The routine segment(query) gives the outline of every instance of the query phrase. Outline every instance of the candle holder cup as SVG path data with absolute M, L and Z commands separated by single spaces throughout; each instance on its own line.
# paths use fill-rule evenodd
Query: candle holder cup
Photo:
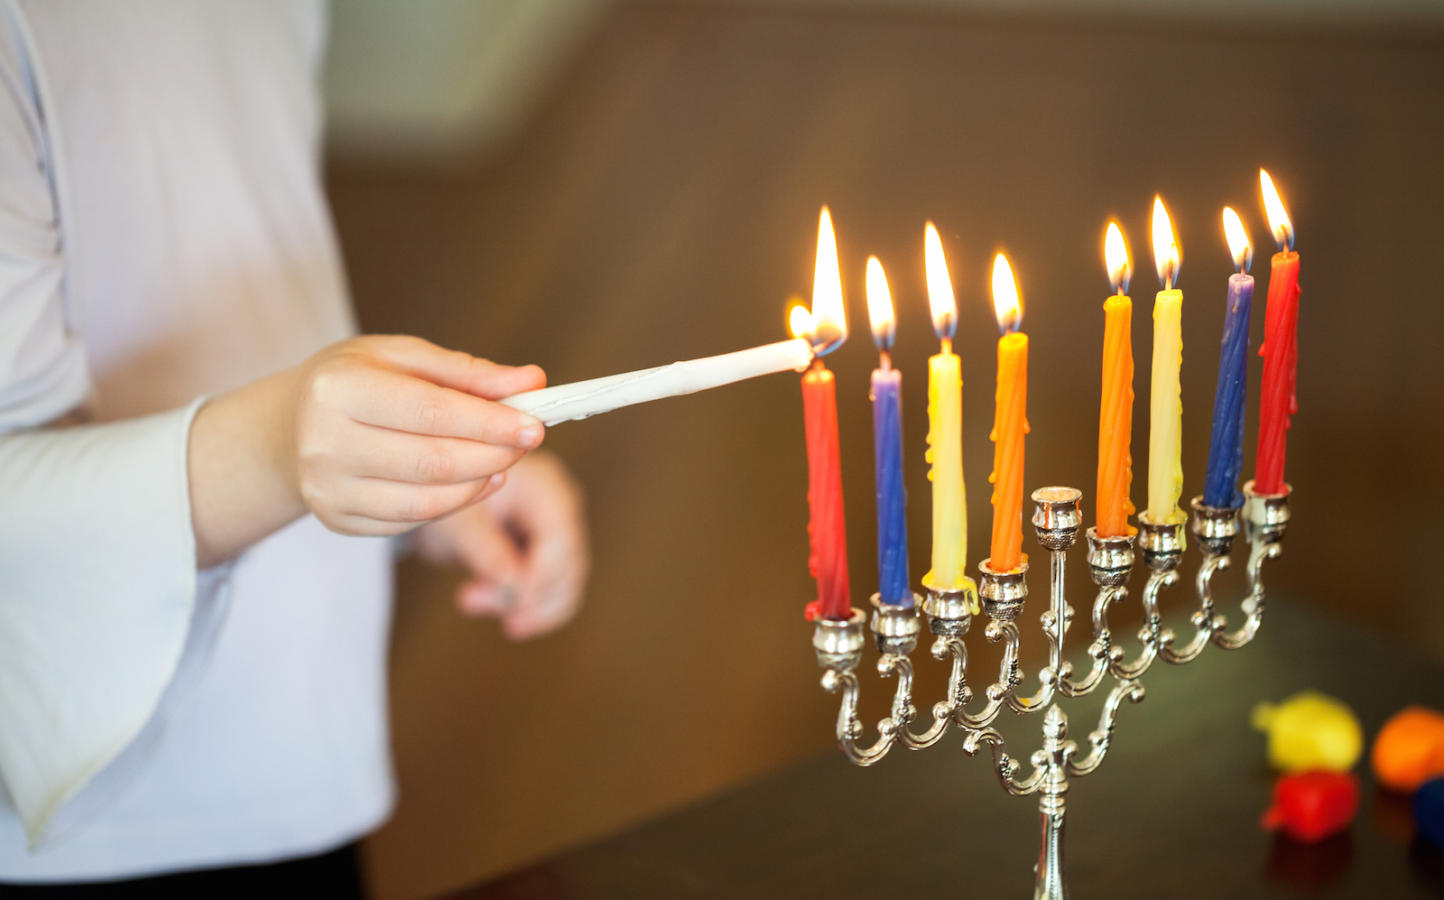
M 1101 537 L 1087 528 L 1087 559 L 1097 591 L 1092 608 L 1092 639 L 1087 670 L 1080 677 L 1063 657 L 1064 639 L 1074 614 L 1065 597 L 1065 559 L 1081 528 L 1080 490 L 1053 486 L 1033 492 L 1036 510 L 1032 520 L 1040 544 L 1050 555 L 1050 607 L 1039 617 L 1049 646 L 1049 662 L 1037 673 L 1038 687 L 1030 696 L 1021 694 L 1019 617 L 1028 594 L 1026 557 L 1015 570 L 996 571 L 984 560 L 980 587 L 951 591 L 929 590 L 923 602 L 893 606 L 875 601 L 871 627 L 879 654 L 878 673 L 897 680 L 890 714 L 878 723 L 876 740 L 864 745 L 864 727 L 857 715 L 860 686 L 856 672 L 864 650 L 863 613 L 855 609 L 848 620 L 816 622 L 813 640 L 826 691 L 842 693 L 836 731 L 841 750 L 852 763 L 864 766 L 876 763 L 897 745 L 914 751 L 935 745 L 950 729 L 960 731 L 964 751 L 974 756 L 987 746 L 1003 790 L 1014 796 L 1038 795 L 1041 839 L 1033 896 L 1037 900 L 1065 899 L 1063 839 L 1069 781 L 1096 771 L 1107 754 L 1121 706 L 1145 699 L 1142 677 L 1159 657 L 1169 664 L 1187 664 L 1211 644 L 1226 650 L 1240 649 L 1256 636 L 1264 612 L 1263 562 L 1278 557 L 1289 520 L 1289 487 L 1280 494 L 1257 494 L 1251 481 L 1243 486 L 1243 508 L 1211 508 L 1195 497 L 1190 522 L 1158 523 L 1140 514 L 1138 534 Z M 1157 599 L 1162 590 L 1177 583 L 1185 549 L 1185 523 L 1203 554 L 1194 581 L 1198 607 L 1190 619 L 1194 632 L 1185 643 L 1162 625 Z M 934 637 L 930 654 L 952 664 L 943 699 L 932 706 L 932 721 L 923 730 L 914 729 L 912 654 L 925 618 Z M 1247 589 L 1240 605 L 1245 619 L 1234 631 L 1215 609 L 1212 585 L 1218 571 L 1228 567 L 1234 540 L 1242 530 L 1248 540 Z M 1004 647 L 997 676 L 983 691 L 978 703 L 967 679 L 967 636 L 980 597 L 988 622 L 983 635 Z M 1129 578 L 1140 555 L 1148 574 L 1140 597 L 1144 615 L 1135 657 L 1116 645 L 1108 624 L 1108 608 L 1127 598 Z M 1004 708 L 1022 716 L 1044 711 L 1042 747 L 1028 757 L 1031 768 L 1027 775 L 993 724 Z M 1089 694 L 1111 679 L 1111 684 L 1086 752 L 1068 736 L 1068 718 L 1056 700 Z

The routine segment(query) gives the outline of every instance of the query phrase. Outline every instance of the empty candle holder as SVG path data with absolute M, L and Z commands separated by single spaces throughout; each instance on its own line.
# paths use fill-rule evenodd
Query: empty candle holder
M 857 766 L 877 763 L 896 745 L 915 751 L 937 744 L 950 730 L 961 732 L 963 750 L 976 756 L 986 744 L 1002 787 L 1013 796 L 1037 795 L 1042 833 L 1033 895 L 1036 900 L 1066 898 L 1063 838 L 1069 782 L 1097 770 L 1108 753 L 1121 705 L 1144 700 L 1143 677 L 1156 660 L 1182 665 L 1198 657 L 1209 645 L 1235 651 L 1255 638 L 1265 610 L 1262 563 L 1278 556 L 1289 519 L 1288 488 L 1281 494 L 1258 494 L 1248 482 L 1242 508 L 1214 508 L 1195 498 L 1188 527 L 1202 556 L 1194 581 L 1198 606 L 1189 619 L 1194 632 L 1184 640 L 1162 624 L 1158 595 L 1177 583 L 1186 543 L 1185 523 L 1158 523 L 1140 515 L 1138 535 L 1102 537 L 1087 529 L 1087 560 L 1095 587 L 1087 668 L 1080 675 L 1064 657 L 1064 639 L 1075 613 L 1065 599 L 1065 560 L 1081 529 L 1080 491 L 1067 487 L 1044 487 L 1031 495 L 1037 507 L 1032 520 L 1039 543 L 1050 556 L 1049 608 L 1040 617 L 1050 655 L 1031 694 L 1023 693 L 1018 619 L 1028 598 L 1026 558 L 1014 570 L 996 571 L 983 561 L 977 598 L 969 591 L 930 592 L 920 602 L 904 605 L 875 604 L 870 626 L 878 652 L 877 672 L 896 681 L 890 713 L 877 724 L 877 737 L 868 743 L 857 713 L 860 685 L 857 673 L 865 649 L 864 614 L 855 608 L 849 620 L 817 621 L 813 638 L 825 690 L 842 693 L 836 731 L 841 751 Z M 931 706 L 931 721 L 922 728 L 914 702 L 912 658 L 925 618 L 933 637 L 931 655 L 952 664 L 942 699 Z M 1216 609 L 1212 581 L 1229 564 L 1233 543 L 1241 530 L 1248 539 L 1247 590 L 1240 604 L 1244 619 L 1236 629 Z M 997 677 L 977 696 L 967 679 L 967 636 L 981 596 L 985 639 L 1003 646 Z M 1147 572 L 1141 596 L 1143 621 L 1133 655 L 1115 640 L 1108 623 L 1109 609 L 1128 597 L 1128 583 L 1139 558 Z M 1030 755 L 1028 774 L 993 724 L 1005 708 L 1020 717 L 1044 711 L 1042 747 Z M 1088 695 L 1107 682 L 1110 686 L 1096 728 L 1089 734 L 1086 752 L 1068 736 L 1068 719 L 1057 700 Z

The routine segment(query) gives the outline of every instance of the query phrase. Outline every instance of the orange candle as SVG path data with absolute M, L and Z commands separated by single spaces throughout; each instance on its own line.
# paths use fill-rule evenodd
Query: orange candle
M 1125 240 L 1118 224 L 1109 222 L 1105 240 L 1105 256 L 1115 294 L 1104 302 L 1105 326 L 1099 423 L 1096 507 L 1096 532 L 1101 537 L 1119 537 L 1133 532 L 1127 518 L 1134 510 L 1129 494 L 1132 473 L 1130 449 L 1134 367 L 1131 344 L 1131 299 L 1126 295 L 1131 269 Z
M 990 480 L 993 484 L 992 504 L 994 508 L 989 566 L 995 572 L 1015 570 L 1025 559 L 1021 551 L 1024 454 L 1024 441 L 1028 428 L 1026 414 L 1028 338 L 1018 330 L 1021 323 L 1021 304 L 1011 268 L 1001 252 L 995 259 L 993 270 L 993 291 L 995 311 L 1002 335 L 998 342 L 995 420 L 991 438 L 995 445 L 994 466 Z

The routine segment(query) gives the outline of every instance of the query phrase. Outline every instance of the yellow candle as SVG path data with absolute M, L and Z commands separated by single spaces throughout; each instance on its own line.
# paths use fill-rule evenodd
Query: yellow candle
M 929 359 L 928 413 L 929 425 L 927 458 L 932 489 L 933 509 L 931 570 L 923 577 L 924 586 L 937 591 L 957 591 L 971 587 L 972 581 L 965 575 L 967 534 L 965 487 L 963 477 L 961 442 L 961 379 L 960 358 L 951 351 L 951 340 L 956 324 L 956 302 L 937 230 L 929 221 L 925 228 L 925 261 L 930 305 L 935 329 L 941 341 L 941 352 Z
M 995 259 L 993 271 L 994 305 L 1002 335 L 997 346 L 997 377 L 995 422 L 991 437 L 995 444 L 994 469 L 990 479 L 994 485 L 992 501 L 994 509 L 989 567 L 996 572 L 1015 570 L 1025 559 L 1021 552 L 1024 463 L 1024 437 L 1029 429 L 1026 416 L 1028 338 L 1018 330 L 1021 320 L 1021 305 L 1012 271 L 1004 255 L 1000 253 Z
M 943 338 L 941 352 L 929 359 L 929 424 L 927 457 L 933 496 L 932 564 L 922 583 L 927 587 L 944 591 L 958 590 L 964 587 L 967 532 L 961 454 L 961 393 L 960 358 L 951 351 L 951 340 Z
M 1153 212 L 1153 245 L 1158 274 L 1165 288 L 1156 294 L 1153 313 L 1154 324 L 1150 411 L 1150 423 L 1147 515 L 1151 521 L 1161 524 L 1177 524 L 1186 520 L 1178 502 L 1182 492 L 1181 435 L 1182 408 L 1180 379 L 1181 359 L 1181 324 L 1182 292 L 1173 287 L 1181 262 L 1181 253 L 1167 213 L 1160 198 L 1155 196 Z

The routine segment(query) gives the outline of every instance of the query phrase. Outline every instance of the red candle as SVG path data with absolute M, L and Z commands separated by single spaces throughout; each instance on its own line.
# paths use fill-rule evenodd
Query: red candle
M 1266 210 L 1279 251 L 1273 256 L 1267 299 L 1264 341 L 1259 352 L 1263 359 L 1263 367 L 1258 448 L 1254 489 L 1259 494 L 1280 494 L 1286 490 L 1284 478 L 1287 433 L 1291 415 L 1297 412 L 1296 386 L 1299 254 L 1293 251 L 1294 232 L 1288 215 L 1268 173 L 1261 169 L 1260 176 Z
M 834 374 L 817 359 L 802 380 L 807 449 L 809 465 L 810 549 L 809 570 L 817 582 L 817 600 L 808 606 L 808 618 L 847 619 L 851 614 L 850 592 L 839 447 Z
M 836 399 L 835 378 L 818 357 L 802 378 L 806 440 L 809 465 L 809 568 L 817 583 L 817 600 L 807 605 L 806 618 L 849 619 L 852 613 L 847 556 Z M 829 212 L 825 206 L 820 215 L 812 308 L 810 314 L 799 306 L 792 310 L 792 328 L 795 336 L 808 338 L 819 356 L 839 346 L 846 338 L 846 319 L 842 296 L 835 237 Z

